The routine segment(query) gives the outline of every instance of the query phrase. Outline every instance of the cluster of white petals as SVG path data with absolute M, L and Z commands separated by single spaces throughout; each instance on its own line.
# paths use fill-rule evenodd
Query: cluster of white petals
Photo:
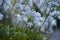
M 60 11 L 57 11 L 56 8 L 57 7 L 60 5 L 59 1 L 60 3 L 60 0 L 17 0 L 17 1 L 14 6 L 14 10 L 11 11 L 15 11 L 13 13 L 12 20 L 13 24 L 17 24 L 15 25 L 19 24 L 20 25 L 19 23 L 21 22 L 25 22 L 23 23 L 30 27 L 34 26 L 39 27 L 43 26 L 42 25 L 42 23 L 44 27 L 45 25 L 45 28 L 48 27 L 49 23 L 50 25 L 51 26 L 56 25 L 56 21 L 53 17 L 53 16 L 57 16 L 60 20 Z M 13 0 L 5 0 L 4 7 L 6 11 L 7 9 L 7 12 L 12 5 L 11 2 Z M 35 5 L 34 4 L 38 7 L 39 11 L 40 11 L 42 12 L 37 12 L 37 11 L 33 9 L 35 8 L 31 8 Z M 47 17 L 47 19 L 45 16 L 46 15 L 47 15 Z M 41 15 L 42 13 L 43 15 L 43 16 Z M 52 29 L 52 27 L 49 28 Z M 50 15 L 48 15 L 46 14 L 48 14 Z M 46 19 L 45 21 L 45 17 Z M 42 29 L 43 29 L 43 28 L 42 27 Z

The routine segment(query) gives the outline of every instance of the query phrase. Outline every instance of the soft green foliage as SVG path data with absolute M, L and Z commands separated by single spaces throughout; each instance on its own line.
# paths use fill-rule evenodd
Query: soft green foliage
M 57 8 L 58 12 L 60 9 L 60 4 Z
M 44 36 L 38 31 L 37 30 L 36 28 L 30 29 L 27 27 L 23 28 L 17 27 L 12 26 L 14 25 L 7 25 L 7 23 L 5 24 L 0 24 L 0 40 L 48 40 L 44 38 L 47 38 Z

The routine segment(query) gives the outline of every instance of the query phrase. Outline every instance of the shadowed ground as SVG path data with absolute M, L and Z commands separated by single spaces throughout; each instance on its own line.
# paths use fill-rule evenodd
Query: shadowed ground
M 60 40 L 60 30 L 56 30 L 52 35 L 50 39 L 51 40 Z

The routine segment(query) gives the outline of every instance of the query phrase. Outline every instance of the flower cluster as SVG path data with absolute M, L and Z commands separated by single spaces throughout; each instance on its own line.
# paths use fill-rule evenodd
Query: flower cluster
M 51 28 L 52 29 L 52 27 L 51 26 L 56 25 L 56 20 L 53 18 L 53 16 L 57 16 L 60 19 L 60 11 L 58 11 L 56 10 L 58 6 L 60 5 L 60 3 L 59 3 L 60 1 L 59 0 L 16 0 L 16 2 L 15 4 L 12 11 L 12 14 L 13 16 L 12 16 L 12 22 L 13 22 L 13 24 L 18 25 L 19 24 L 21 26 L 20 24 L 22 24 L 22 25 L 27 25 L 28 27 L 37 27 L 37 28 L 40 28 L 42 25 L 45 26 L 45 28 L 48 27 L 50 25 L 50 27 L 49 28 Z M 6 11 L 7 9 L 9 9 L 11 6 L 12 5 L 11 2 L 12 0 L 8 0 L 8 1 L 6 1 L 6 3 L 4 4 L 4 7 Z M 39 10 L 38 13 L 35 8 L 32 8 L 34 7 L 37 6 Z M 8 3 L 6 4 L 6 3 Z M 7 4 L 9 4 L 7 5 Z M 34 4 L 36 4 L 34 5 Z M 46 16 L 46 15 L 48 15 Z M 52 20 L 54 20 L 52 21 Z M 25 23 L 23 24 L 23 23 Z M 6 6 L 5 6 L 6 5 Z M 43 29 L 43 28 L 42 28 Z

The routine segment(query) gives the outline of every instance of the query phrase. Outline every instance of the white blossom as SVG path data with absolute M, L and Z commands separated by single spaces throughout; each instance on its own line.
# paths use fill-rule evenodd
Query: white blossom
M 56 19 L 52 20 L 52 25 L 55 25 L 56 27 L 56 20 L 54 20 Z
M 6 10 L 7 10 L 11 7 L 8 5 L 4 4 L 5 11 Z
M 10 8 L 11 4 L 11 0 L 5 0 L 4 7 L 4 8 L 6 11 Z
M 0 20 L 2 20 L 3 16 L 0 12 Z
M 13 18 L 11 19 L 13 19 L 13 23 L 14 23 L 18 24 L 21 20 L 22 22 L 22 18 L 19 14 L 15 14 Z
M 26 11 L 30 10 L 30 7 L 26 5 L 25 8 Z
M 19 3 L 23 3 L 25 1 L 23 0 L 18 0 Z
M 19 3 L 16 3 L 15 6 L 15 8 L 19 9 L 19 11 L 23 10 L 23 7 L 26 6 Z
M 29 6 L 33 6 L 33 0 L 29 0 L 28 4 Z
M 28 22 L 27 25 L 28 26 L 31 28 L 33 25 L 33 23 L 32 22 Z
M 5 0 L 6 5 L 7 4 L 11 4 L 11 0 Z
M 54 16 L 57 12 L 58 11 L 52 11 L 54 12 L 50 13 L 50 16 Z
M 26 17 L 24 17 L 22 18 L 24 22 L 27 22 L 28 20 L 28 18 Z
M 41 26 L 41 22 L 37 21 L 34 21 L 34 25 L 37 27 L 40 27 Z

